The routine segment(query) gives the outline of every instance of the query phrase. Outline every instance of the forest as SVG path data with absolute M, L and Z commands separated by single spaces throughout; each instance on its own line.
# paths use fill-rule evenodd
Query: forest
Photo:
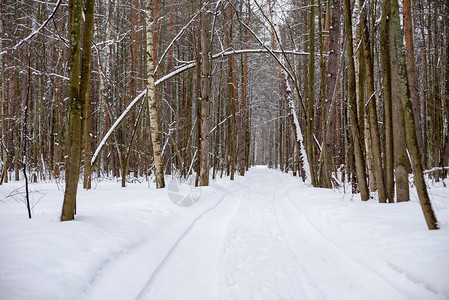
M 133 0 L 96 1 L 92 0 L 1 0 L 0 45 L 1 185 L 24 179 L 28 182 L 53 181 L 65 183 L 62 221 L 75 219 L 78 182 L 82 180 L 84 189 L 90 189 L 93 181 L 103 178 L 116 178 L 123 186 L 142 179 L 153 182 L 152 187 L 165 188 L 165 175 L 194 179 L 196 186 L 207 186 L 214 178 L 242 176 L 254 165 L 264 165 L 293 175 L 315 187 L 329 188 L 348 187 L 364 201 L 374 198 L 381 203 L 405 202 L 410 200 L 410 186 L 415 186 L 428 229 L 437 229 L 438 225 L 429 197 L 425 179 L 440 181 L 447 177 L 449 161 L 449 2 L 432 0 Z

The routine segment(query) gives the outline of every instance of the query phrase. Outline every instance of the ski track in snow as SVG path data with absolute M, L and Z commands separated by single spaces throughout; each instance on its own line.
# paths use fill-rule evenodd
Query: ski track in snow
M 188 228 L 172 243 L 172 247 L 158 256 L 157 245 L 149 241 L 129 251 L 120 259 L 112 264 L 110 271 L 106 268 L 102 269 L 90 294 L 92 299 L 273 299 L 435 299 L 436 295 L 431 291 L 423 289 L 420 283 L 403 277 L 398 285 L 391 284 L 385 277 L 385 271 L 380 273 L 346 253 L 321 232 L 314 227 L 298 206 L 291 202 L 284 190 L 282 177 L 269 175 L 264 169 L 255 169 L 244 179 L 238 190 L 224 195 L 218 202 L 194 219 Z M 126 287 L 126 293 L 120 294 L 117 284 Z M 157 267 L 151 269 L 145 268 L 146 264 Z M 252 182 L 247 185 L 243 184 L 247 180 Z M 104 292 L 108 290 L 109 294 L 105 297 Z
M 21 182 L 0 188 L 0 271 L 0 300 L 59 299 L 163 300 L 232 299 L 298 299 L 303 300 L 326 299 L 380 299 L 449 300 L 449 234 L 449 189 L 442 186 L 432 186 L 433 199 L 441 225 L 441 230 L 428 232 L 417 200 L 393 205 L 382 205 L 373 200 L 361 202 L 360 197 L 344 194 L 327 189 L 312 188 L 291 175 L 255 166 L 244 177 L 238 176 L 232 182 L 227 178 L 213 180 L 211 186 L 202 188 L 201 200 L 189 207 L 174 207 L 165 189 L 149 190 L 146 185 L 132 185 L 126 190 L 117 188 L 115 182 L 106 182 L 93 191 L 80 191 L 80 211 L 75 222 L 59 222 L 61 192 L 52 184 L 32 184 L 33 200 L 46 195 L 35 209 L 32 221 L 25 218 L 20 197 L 8 198 Z

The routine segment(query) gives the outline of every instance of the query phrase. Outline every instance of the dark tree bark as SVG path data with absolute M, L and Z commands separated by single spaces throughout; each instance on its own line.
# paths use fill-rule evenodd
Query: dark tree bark
M 210 17 L 205 13 L 203 11 L 201 21 L 201 61 L 202 65 L 201 86 L 201 137 L 200 148 L 201 146 L 200 175 L 199 181 L 200 186 L 205 186 L 209 185 L 209 156 L 211 139 L 210 138 L 210 111 L 212 75 L 212 47 L 210 31 L 211 27 Z
M 405 50 L 403 42 L 403 38 L 400 24 L 398 0 L 391 0 L 391 24 L 391 33 L 393 37 L 392 42 L 394 43 L 390 46 L 393 51 L 392 55 L 395 55 L 398 62 L 398 83 L 400 90 L 405 116 L 407 143 L 412 160 L 412 164 L 414 176 L 414 180 L 417 190 L 420 203 L 427 225 L 430 230 L 434 229 L 438 229 L 438 223 L 431 204 L 424 179 L 420 153 L 418 147 L 415 128 L 413 110 L 408 83 L 406 64 Z
M 386 194 L 390 203 L 394 203 L 394 162 L 393 141 L 392 94 L 391 71 L 389 44 L 389 18 L 387 18 L 389 13 L 389 5 L 384 5 L 382 12 L 381 26 L 380 31 L 380 45 L 381 55 L 383 98 L 384 104 L 385 136 L 385 178 Z
M 81 64 L 81 41 L 82 11 L 83 5 L 82 0 L 69 0 L 69 30 L 70 52 L 70 58 L 69 62 L 70 70 L 69 97 L 68 103 L 69 117 L 69 122 L 67 139 L 66 143 L 68 148 L 66 164 L 66 184 L 61 217 L 61 221 L 73 220 L 76 212 L 76 200 L 78 180 L 79 180 L 81 156 L 82 142 L 82 126 L 81 122 L 82 112 L 81 91 L 80 86 Z M 86 27 L 84 29 L 86 34 L 94 29 Z M 94 0 L 86 0 L 89 2 Z
M 331 25 L 329 35 L 329 55 L 326 68 L 325 88 L 326 90 L 325 94 L 326 102 L 326 111 L 328 111 L 331 105 L 335 107 L 338 105 L 332 105 L 331 101 L 337 101 L 334 99 L 335 87 L 337 83 L 337 73 L 339 69 L 340 44 L 339 42 L 340 38 L 341 8 L 340 0 L 332 0 Z M 333 168 L 332 159 L 335 153 L 335 140 L 336 142 L 335 133 L 331 129 L 336 125 L 336 121 L 334 115 L 336 116 L 336 109 L 330 110 L 329 121 L 329 126 L 325 127 L 326 132 L 325 141 L 323 149 L 323 155 L 328 172 L 332 172 Z
M 418 91 L 418 86 L 416 77 L 416 73 L 415 54 L 414 47 L 413 30 L 412 23 L 411 0 L 403 0 L 403 14 L 404 30 L 405 42 L 406 56 L 407 70 L 410 92 L 410 96 L 412 100 L 417 139 L 418 147 L 422 158 L 422 148 L 423 144 L 422 135 L 421 124 L 420 115 L 421 117 L 420 101 Z
M 366 178 L 365 165 L 360 136 L 360 131 L 358 123 L 356 93 L 355 70 L 353 55 L 352 26 L 350 0 L 344 0 L 344 20 L 345 30 L 344 28 L 346 43 L 346 47 L 345 47 L 348 64 L 348 91 L 349 117 L 351 125 L 351 131 L 353 143 L 358 186 L 361 193 L 361 199 L 366 202 L 369 198 L 369 193 Z
M 308 95 L 307 110 L 306 133 L 306 144 L 307 156 L 309 160 L 311 181 L 312 186 L 316 186 L 315 161 L 315 155 L 313 134 L 314 122 L 314 88 L 315 66 L 315 7 L 314 0 L 311 0 L 311 7 L 309 27 L 309 54 L 310 52 L 308 71 Z
M 83 41 L 83 45 L 81 73 L 80 94 L 80 99 L 82 107 L 82 143 L 84 143 L 84 176 L 83 187 L 87 189 L 91 189 L 91 175 L 92 171 L 91 160 L 91 114 L 90 95 L 91 63 L 91 56 L 94 16 L 94 0 L 86 1 Z

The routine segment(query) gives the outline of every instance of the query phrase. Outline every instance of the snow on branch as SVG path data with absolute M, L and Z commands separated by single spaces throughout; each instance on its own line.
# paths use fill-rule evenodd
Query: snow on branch
M 146 94 L 146 89 L 143 91 L 138 95 L 136 97 L 128 106 L 125 110 L 115 122 L 103 138 L 96 150 L 92 158 L 91 163 L 92 167 L 94 165 L 96 161 L 99 154 L 107 141 L 115 129 L 117 127 L 118 127 L 130 111 Z
M 307 154 L 304 145 L 304 140 L 299 122 L 296 111 L 292 95 L 292 90 L 290 86 L 289 81 L 285 69 L 282 69 L 285 78 L 286 92 L 288 104 L 289 113 L 293 119 L 294 128 L 296 140 L 299 145 L 300 149 L 299 149 L 301 154 L 300 156 L 303 161 L 303 168 L 306 175 L 306 179 L 311 179 L 310 167 Z
M 211 59 L 215 59 L 227 56 L 242 54 L 258 54 L 263 53 L 278 54 L 282 53 L 296 55 L 306 55 L 310 54 L 306 52 L 301 52 L 285 50 L 284 51 L 278 50 L 273 50 L 268 48 L 266 49 L 250 49 L 230 50 L 226 50 L 213 55 Z M 189 61 L 174 71 L 162 77 L 155 82 L 155 86 L 156 86 L 169 79 L 179 74 L 196 66 L 196 62 L 192 61 Z
M 147 90 L 144 90 L 130 103 L 126 109 L 120 116 L 106 134 L 102 141 L 101 141 L 92 158 L 91 164 L 94 165 L 99 154 L 112 133 L 116 128 L 123 120 L 129 112 L 142 98 L 145 94 Z M 275 53 L 281 53 L 281 50 L 274 50 L 267 48 L 265 49 L 251 49 L 231 50 L 223 51 L 212 56 L 212 59 L 216 59 L 221 57 L 249 53 L 247 54 L 254 53 L 256 54 L 261 53 L 269 53 L 276 56 Z M 196 66 L 196 62 L 188 62 L 174 71 L 162 77 L 155 82 L 155 87 L 175 76 Z M 308 55 L 304 52 L 288 51 L 282 51 L 282 53 L 297 55 Z M 284 71 L 288 72 L 285 66 L 283 66 Z M 281 65 L 283 64 L 279 61 L 278 61 Z M 302 141 L 302 134 L 301 139 Z
M 215 59 L 219 57 L 239 54 L 264 53 L 286 54 L 297 55 L 304 55 L 306 56 L 310 54 L 308 52 L 284 50 L 277 50 L 265 48 L 260 48 L 262 49 L 249 49 L 233 50 L 235 49 L 227 50 L 216 54 L 211 58 Z
M 161 56 L 159 60 L 156 65 L 154 72 L 156 74 L 160 64 L 167 54 L 169 50 L 172 46 L 178 39 L 188 27 L 196 18 L 201 12 L 202 12 L 203 8 L 195 14 L 190 20 L 179 32 L 173 39 L 167 47 L 164 52 Z

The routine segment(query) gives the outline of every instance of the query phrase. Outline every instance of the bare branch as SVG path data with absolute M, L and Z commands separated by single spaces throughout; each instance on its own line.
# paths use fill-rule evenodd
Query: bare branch
M 53 11 L 49 17 L 38 29 L 34 31 L 24 39 L 23 39 L 17 44 L 11 48 L 9 48 L 1 52 L 0 51 L 0 56 L 2 56 L 9 52 L 10 51 L 14 51 L 16 50 L 29 40 L 31 39 L 45 27 L 54 16 L 56 13 L 59 7 L 62 2 L 62 0 L 58 0 L 55 7 Z

